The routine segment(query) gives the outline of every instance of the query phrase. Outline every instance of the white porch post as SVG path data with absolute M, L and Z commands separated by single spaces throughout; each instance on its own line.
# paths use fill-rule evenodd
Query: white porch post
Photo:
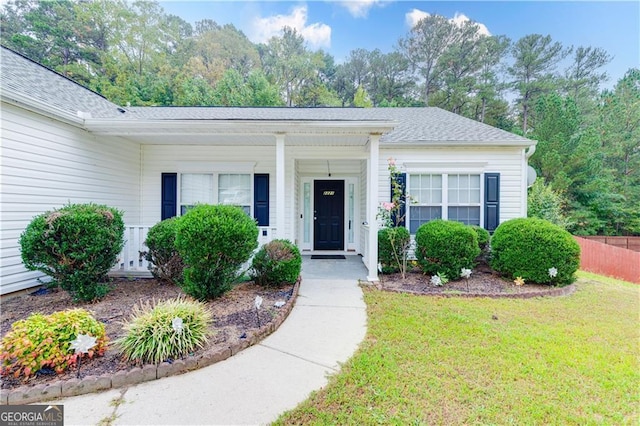
M 286 238 L 285 229 L 285 147 L 285 134 L 277 134 L 276 137 L 276 234 L 277 238 L 283 239 Z
M 378 196 L 379 186 L 378 182 L 379 174 L 378 170 L 379 164 L 379 144 L 380 134 L 370 134 L 369 139 L 369 152 L 367 176 L 367 221 L 369 226 L 367 262 L 368 264 L 368 273 L 367 280 L 373 282 L 378 281 L 378 240 L 377 236 L 378 232 L 377 216 L 378 208 Z

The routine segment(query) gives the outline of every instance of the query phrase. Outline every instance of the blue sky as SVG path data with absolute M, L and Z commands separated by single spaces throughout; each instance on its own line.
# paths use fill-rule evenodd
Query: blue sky
M 491 35 L 506 35 L 514 41 L 525 35 L 535 33 L 547 35 L 567 46 L 592 46 L 602 48 L 615 57 L 606 69 L 610 77 L 607 87 L 611 87 L 631 67 L 640 67 L 640 1 L 606 2 L 574 1 L 570 2 L 550 1 L 384 1 L 376 0 L 354 1 L 196 1 L 160 1 L 167 13 L 175 14 L 192 23 L 205 18 L 214 20 L 220 24 L 231 23 L 241 30 L 254 42 L 264 42 L 284 25 L 292 26 L 304 35 L 311 49 L 321 48 L 334 56 L 337 62 L 342 62 L 352 50 L 359 47 L 371 50 L 378 48 L 384 52 L 392 50 L 400 37 L 405 37 L 410 29 L 411 19 L 417 19 L 421 13 L 439 14 L 451 18 L 464 19 L 462 15 L 485 26 Z

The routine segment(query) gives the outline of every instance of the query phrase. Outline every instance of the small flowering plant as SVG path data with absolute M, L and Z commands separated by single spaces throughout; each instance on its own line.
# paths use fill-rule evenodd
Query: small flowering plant
M 397 166 L 394 158 L 387 159 L 391 185 L 391 201 L 381 203 L 378 209 L 377 219 L 381 221 L 383 226 L 391 231 L 397 228 L 400 228 L 406 214 L 404 207 L 410 199 L 404 190 L 401 178 L 401 173 Z M 400 271 L 403 279 L 405 278 L 408 264 L 407 256 L 411 242 L 409 237 L 408 232 L 398 232 L 392 231 L 384 234 L 391 252 L 389 256 L 391 258 L 385 260 L 385 266 L 390 266 Z
M 449 281 L 447 276 L 445 274 L 438 272 L 437 274 L 432 276 L 430 280 L 431 284 L 435 286 L 441 286 L 445 285 Z
M 472 271 L 471 269 L 465 268 L 461 268 L 461 277 L 467 279 L 469 279 L 471 275 Z

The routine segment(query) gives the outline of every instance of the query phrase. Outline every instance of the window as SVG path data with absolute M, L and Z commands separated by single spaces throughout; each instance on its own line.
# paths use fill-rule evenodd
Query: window
M 227 204 L 240 206 L 249 215 L 251 215 L 252 195 L 252 183 L 250 174 L 225 174 L 203 173 L 184 173 L 180 175 L 180 214 L 183 215 L 197 203 L 216 204 Z
M 248 174 L 219 174 L 218 195 L 218 203 L 240 206 L 249 216 L 251 213 L 251 176 Z
M 183 215 L 196 204 L 199 203 L 213 204 L 214 202 L 213 198 L 214 194 L 213 189 L 213 174 L 182 174 L 180 184 L 180 214 Z
M 448 177 L 448 219 L 458 221 L 468 225 L 480 225 L 480 175 L 460 174 L 450 174 Z
M 420 225 L 434 219 L 438 219 L 442 217 L 442 175 L 422 174 L 412 174 L 409 178 L 408 192 L 412 200 L 409 209 L 409 223 L 410 233 L 415 234 Z
M 435 219 L 445 219 L 458 221 L 470 225 L 480 225 L 481 220 L 480 216 L 481 202 L 480 174 L 410 174 L 407 190 L 412 199 L 409 206 L 408 219 L 410 233 L 414 235 L 420 225 Z

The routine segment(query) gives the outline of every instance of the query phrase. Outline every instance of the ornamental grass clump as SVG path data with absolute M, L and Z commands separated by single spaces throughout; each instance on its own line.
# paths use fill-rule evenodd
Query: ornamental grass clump
M 115 342 L 116 347 L 121 351 L 125 359 L 140 364 L 148 363 L 157 364 L 167 360 L 181 358 L 206 344 L 211 334 L 210 327 L 213 317 L 206 305 L 201 302 L 180 298 L 153 303 L 145 302 L 134 306 L 130 320 L 124 323 L 123 328 L 126 334 Z
M 514 280 L 520 278 L 523 282 L 564 286 L 572 283 L 575 279 L 574 275 L 580 264 L 580 247 L 571 234 L 559 226 L 555 225 L 548 221 L 536 218 L 519 218 L 504 222 L 497 228 L 491 240 L 491 267 L 502 275 Z
M 167 282 L 174 284 L 179 284 L 182 280 L 183 275 L 184 263 L 175 245 L 177 222 L 179 218 L 175 217 L 160 222 L 151 227 L 147 235 L 145 243 L 149 250 L 145 254 L 146 260 L 150 262 L 149 269 L 152 274 L 157 280 Z
M 49 315 L 33 314 L 24 320 L 16 321 L 2 340 L 0 351 L 1 371 L 2 375 L 12 374 L 16 377 L 30 377 L 40 370 L 46 368 L 50 369 L 60 374 L 69 368 L 75 365 L 83 354 L 73 352 L 72 343 L 80 335 L 86 335 L 96 338 L 95 345 L 88 349 L 87 356 L 91 358 L 97 355 L 102 356 L 106 350 L 107 342 L 104 325 L 96 320 L 86 309 L 73 309 L 54 313 Z
M 260 250 L 256 253 L 252 261 L 251 276 L 255 283 L 262 286 L 279 286 L 283 284 L 292 284 L 296 282 L 300 274 L 301 269 L 302 259 L 298 248 L 288 240 L 274 240 L 262 246 Z
M 91 301 L 103 297 L 111 289 L 104 283 L 106 274 L 116 262 L 124 244 L 124 225 L 121 212 L 116 209 L 104 205 L 88 204 L 71 204 L 58 210 L 44 213 L 35 217 L 20 236 L 21 256 L 26 269 L 40 271 L 50 276 L 54 285 L 59 285 L 70 294 L 75 301 Z
M 243 263 L 247 262 L 258 245 L 258 225 L 240 207 L 228 205 L 209 205 L 201 204 L 188 211 L 177 223 L 175 244 L 185 264 L 184 281 L 180 284 L 185 293 L 199 300 L 206 300 L 221 296 L 232 288 L 233 283 L 237 281 L 241 274 L 240 269 Z
M 468 226 L 459 222 L 444 220 L 434 220 L 421 225 L 417 230 L 415 239 L 416 243 L 415 256 L 423 272 L 428 275 L 444 274 L 450 279 L 456 279 L 460 277 L 462 268 L 473 269 L 474 261 L 481 252 L 479 246 L 476 232 Z

